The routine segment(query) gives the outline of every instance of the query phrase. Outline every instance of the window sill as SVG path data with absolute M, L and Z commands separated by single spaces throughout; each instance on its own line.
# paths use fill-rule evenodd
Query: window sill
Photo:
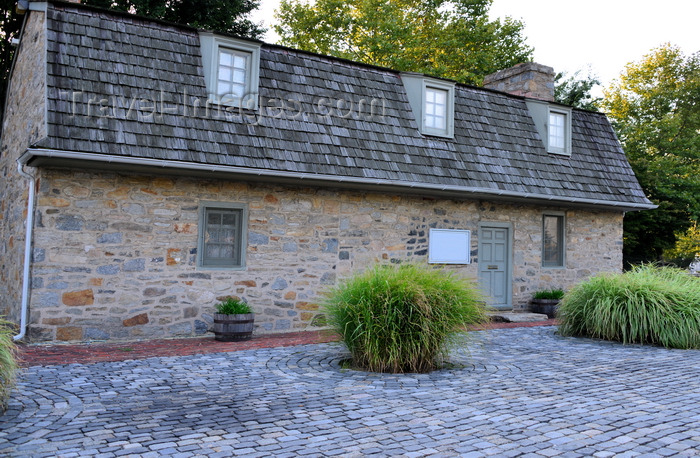
M 550 154 L 552 154 L 564 156 L 571 156 L 571 151 L 561 150 L 548 150 L 547 152 Z
M 451 133 L 440 132 L 430 131 L 421 130 L 421 134 L 427 137 L 433 137 L 449 139 L 454 139 L 454 135 Z
M 198 266 L 197 265 L 196 270 L 217 271 L 245 271 L 247 267 L 243 266 L 230 266 L 232 267 L 226 266 Z

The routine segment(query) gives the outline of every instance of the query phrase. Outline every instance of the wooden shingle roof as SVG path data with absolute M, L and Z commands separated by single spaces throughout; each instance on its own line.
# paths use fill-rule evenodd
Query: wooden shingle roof
M 228 172 L 244 175 L 371 186 L 380 189 L 395 188 L 420 190 L 421 194 L 448 193 L 454 196 L 545 201 L 629 210 L 653 207 L 642 192 L 607 118 L 602 114 L 573 109 L 571 157 L 547 154 L 523 98 L 458 84 L 455 90 L 455 139 L 427 137 L 420 133 L 398 72 L 266 44 L 261 47 L 259 91 L 262 105 L 257 112 L 223 113 L 212 107 L 208 113 L 203 107 L 207 97 L 197 30 L 74 4 L 52 3 L 47 10 L 48 48 L 48 138 L 31 149 L 37 158 L 71 151 L 71 158 L 129 164 L 147 164 Z M 280 100 L 286 101 L 286 110 L 279 110 Z

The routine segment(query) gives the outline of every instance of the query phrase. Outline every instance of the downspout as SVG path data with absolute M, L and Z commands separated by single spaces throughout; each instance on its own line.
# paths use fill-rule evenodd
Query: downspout
M 34 209 L 36 178 L 32 175 L 24 171 L 22 163 L 18 159 L 18 171 L 21 176 L 29 180 L 28 199 L 25 240 L 24 253 L 24 260 L 22 282 L 21 311 L 20 324 L 20 333 L 12 338 L 15 342 L 24 338 L 26 334 L 29 303 L 30 283 L 30 271 L 32 255 L 31 251 L 33 231 Z

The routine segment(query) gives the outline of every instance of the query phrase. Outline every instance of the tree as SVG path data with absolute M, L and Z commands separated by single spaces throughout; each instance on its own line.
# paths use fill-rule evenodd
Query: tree
M 259 0 L 82 0 L 83 4 L 123 11 L 139 15 L 163 20 L 179 24 L 185 24 L 194 27 L 228 33 L 243 37 L 254 38 L 260 38 L 265 33 L 265 29 L 250 21 L 246 16 L 259 6 Z
M 492 21 L 487 16 L 492 0 L 317 0 L 313 4 L 302 0 L 282 0 L 277 13 L 279 25 L 274 26 L 284 45 L 402 71 L 412 71 L 455 80 L 464 83 L 481 84 L 485 75 L 531 59 L 533 49 L 526 45 L 522 34 L 524 26 L 521 22 L 508 18 Z
M 572 75 L 567 77 L 566 72 L 560 72 L 555 77 L 555 81 L 554 96 L 556 101 L 571 106 L 593 111 L 597 111 L 601 100 L 600 97 L 596 97 L 591 94 L 593 87 L 601 84 L 600 80 L 595 76 L 590 73 L 584 78 L 579 77 L 581 71 L 577 71 Z
M 664 261 L 669 262 L 684 268 L 689 266 L 691 262 L 700 257 L 700 225 L 696 222 L 684 233 L 680 233 L 676 234 L 677 238 L 675 246 L 672 248 L 664 251 L 663 256 Z
M 700 52 L 686 57 L 678 47 L 667 44 L 653 50 L 638 62 L 628 64 L 622 74 L 604 92 L 603 108 L 609 113 L 630 162 L 642 187 L 650 199 L 660 207 L 655 210 L 628 214 L 625 219 L 625 240 L 624 252 L 627 262 L 654 261 L 660 259 L 663 250 L 672 247 L 676 241 L 676 234 L 684 232 L 700 218 L 700 120 Z
M 12 59 L 14 54 L 14 47 L 12 44 L 12 40 L 18 37 L 21 29 L 22 21 L 22 16 L 15 11 L 16 0 L 0 0 L 0 4 L 2 7 L 0 14 L 0 119 L 2 119 L 4 108 L 4 103 L 6 98 L 7 82 L 11 68 Z
M 133 13 L 139 15 L 221 32 L 225 32 L 244 37 L 260 38 L 266 30 L 248 20 L 247 15 L 259 5 L 259 0 L 82 0 L 83 4 Z M 10 40 L 19 36 L 23 17 L 15 12 L 16 0 L 0 0 L 3 9 L 0 15 L 0 105 L 0 118 L 2 118 L 8 81 L 14 50 Z

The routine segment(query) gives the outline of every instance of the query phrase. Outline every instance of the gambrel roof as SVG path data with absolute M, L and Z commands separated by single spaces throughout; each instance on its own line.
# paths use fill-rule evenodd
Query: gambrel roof
M 259 91 L 262 106 L 256 112 L 234 110 L 225 116 L 214 107 L 207 113 L 201 105 L 207 98 L 198 30 L 75 4 L 55 2 L 47 6 L 47 108 L 48 138 L 31 147 L 23 159 L 32 165 L 98 166 L 104 170 L 169 170 L 191 175 L 225 176 L 290 183 L 307 183 L 444 196 L 534 202 L 629 210 L 653 208 L 640 187 L 607 118 L 603 114 L 574 109 L 572 113 L 572 155 L 566 156 L 547 153 L 523 98 L 486 89 L 457 84 L 455 88 L 454 139 L 421 135 L 399 72 L 267 44 L 261 44 Z M 286 101 L 286 110 L 277 109 L 281 100 Z

